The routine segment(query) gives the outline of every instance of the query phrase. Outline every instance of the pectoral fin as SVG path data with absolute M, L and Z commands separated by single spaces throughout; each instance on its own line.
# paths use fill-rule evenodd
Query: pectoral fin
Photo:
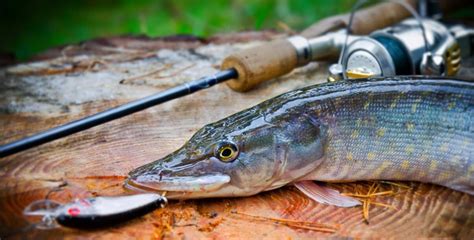
M 339 191 L 323 186 L 312 181 L 302 181 L 294 183 L 294 186 L 297 188 L 307 196 L 312 199 L 320 203 L 342 207 L 351 207 L 356 206 L 361 204 L 358 200 L 347 196 L 341 195 Z

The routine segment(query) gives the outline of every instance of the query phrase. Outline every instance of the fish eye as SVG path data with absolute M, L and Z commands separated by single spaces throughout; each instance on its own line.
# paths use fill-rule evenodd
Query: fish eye
M 236 145 L 232 143 L 228 142 L 224 142 L 224 143 L 219 144 L 215 153 L 216 157 L 220 160 L 224 162 L 230 162 L 236 159 L 238 155 L 238 149 Z

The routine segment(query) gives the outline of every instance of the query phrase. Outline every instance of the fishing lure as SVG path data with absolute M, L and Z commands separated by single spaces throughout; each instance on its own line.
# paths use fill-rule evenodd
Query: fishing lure
M 158 208 L 163 207 L 167 204 L 167 198 L 158 194 L 150 193 L 125 196 L 111 197 L 100 197 L 77 199 L 72 202 L 66 204 L 62 204 L 49 199 L 35 201 L 26 207 L 23 213 L 26 217 L 33 221 L 40 220 L 35 225 L 36 228 L 43 229 L 49 229 L 59 227 L 59 225 L 68 227 L 85 229 L 90 228 L 97 228 L 109 226 L 123 222 L 145 214 Z
M 292 184 L 309 197 L 319 202 L 345 207 L 359 205 L 358 201 L 313 181 L 342 182 L 364 180 L 393 180 L 429 182 L 474 195 L 474 82 L 439 78 L 395 77 L 391 78 L 343 81 L 312 86 L 286 93 L 202 128 L 181 148 L 164 158 L 130 171 L 126 187 L 142 191 L 168 191 L 167 197 L 176 199 L 248 196 Z

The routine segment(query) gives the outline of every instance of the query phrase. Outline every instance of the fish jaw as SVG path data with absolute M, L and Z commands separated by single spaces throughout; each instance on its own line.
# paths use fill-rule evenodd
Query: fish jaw
M 135 190 L 153 191 L 186 192 L 206 192 L 218 190 L 230 182 L 230 176 L 225 174 L 215 173 L 213 174 L 209 174 L 198 176 L 161 176 L 154 174 L 131 176 L 126 182 L 125 186 L 130 189 Z
M 167 192 L 167 198 L 186 198 L 194 198 L 197 196 L 211 195 L 216 192 L 219 192 L 223 187 L 228 186 L 231 181 L 231 177 L 227 174 L 219 171 L 206 171 L 208 161 L 204 161 L 196 160 L 189 156 L 185 149 L 180 149 L 175 152 L 159 160 L 149 163 L 130 172 L 124 186 L 129 190 L 141 192 Z

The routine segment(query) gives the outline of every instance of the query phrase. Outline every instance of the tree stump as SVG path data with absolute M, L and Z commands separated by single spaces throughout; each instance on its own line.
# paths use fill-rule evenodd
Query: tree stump
M 100 230 L 86 231 L 64 228 L 41 230 L 31 227 L 22 214 L 23 209 L 33 201 L 47 198 L 65 203 L 77 198 L 95 196 L 110 196 L 128 193 L 122 186 L 124 178 L 130 170 L 164 156 L 182 145 L 201 126 L 220 119 L 284 92 L 325 81 L 328 63 L 312 63 L 285 76 L 267 83 L 248 93 L 233 92 L 223 84 L 149 109 L 0 160 L 0 238 L 98 238 L 119 239 L 138 238 L 142 239 L 159 238 L 275 239 L 329 237 L 372 238 L 390 237 L 399 239 L 404 238 L 427 237 L 472 238 L 474 234 L 474 197 L 439 186 L 411 182 L 401 183 L 359 183 L 333 184 L 342 192 L 364 194 L 376 186 L 394 194 L 371 197 L 365 207 L 341 208 L 316 203 L 290 186 L 244 198 L 236 198 L 172 201 L 167 207 L 120 225 Z M 18 64 L 0 69 L 0 115 L 1 143 L 5 143 L 166 89 L 216 72 L 222 59 L 232 52 L 249 47 L 278 36 L 273 32 L 247 32 L 217 36 L 206 40 L 181 36 L 164 38 L 124 37 L 100 39 L 51 50 L 37 57 L 35 62 Z M 463 71 L 469 76 L 473 67 L 468 65 Z

